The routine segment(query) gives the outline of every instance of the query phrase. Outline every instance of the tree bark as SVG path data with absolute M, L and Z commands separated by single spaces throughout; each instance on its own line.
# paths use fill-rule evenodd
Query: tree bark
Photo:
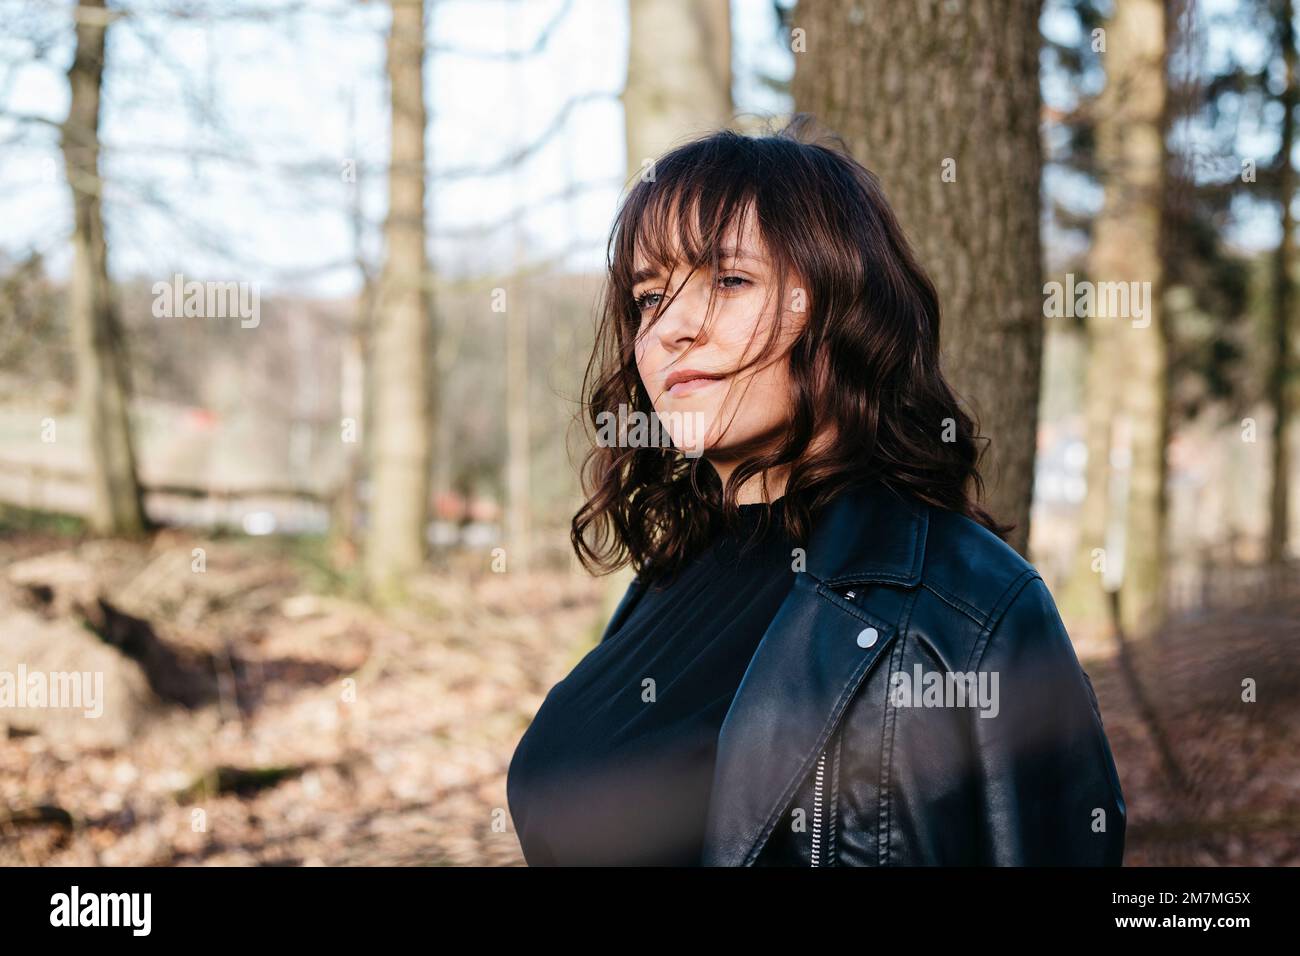
M 423 563 L 428 512 L 432 407 L 429 375 L 431 299 L 426 259 L 425 194 L 424 14 L 422 0 L 393 0 L 387 59 L 391 115 L 391 157 L 389 177 L 389 206 L 385 227 L 386 258 L 380 280 L 372 350 L 373 416 L 371 487 L 365 558 L 367 582 L 374 598 L 384 602 L 403 598 L 407 577 Z
M 102 214 L 103 181 L 99 169 L 99 122 L 105 60 L 105 40 L 111 16 L 101 0 L 84 0 L 77 11 L 76 50 L 68 74 L 70 104 L 67 119 L 62 128 L 61 145 L 73 207 L 74 221 L 69 313 L 77 373 L 78 407 L 89 448 L 87 477 L 92 493 L 88 524 L 98 534 L 139 535 L 146 523 L 130 432 L 126 359 L 118 314 L 108 273 L 106 239 Z
M 629 43 L 626 85 L 623 94 L 625 118 L 628 179 L 640 174 L 645 162 L 654 159 L 675 144 L 725 125 L 732 121 L 730 0 L 629 0 Z
M 505 536 L 509 570 L 527 572 L 531 566 L 531 515 L 532 509 L 530 400 L 529 395 L 529 317 L 523 285 L 518 273 L 522 263 L 519 227 L 516 223 L 515 273 L 507 284 L 507 307 L 505 315 L 506 411 L 507 439 Z
M 811 113 L 844 138 L 857 159 L 877 174 L 922 262 L 936 283 L 944 316 L 943 369 L 991 441 L 982 466 L 989 510 L 1000 520 L 1018 525 L 1008 541 L 1023 554 L 1027 549 L 1033 485 L 1044 320 L 1039 222 L 1041 176 L 1038 0 L 975 0 L 957 7 L 939 0 L 903 4 L 852 0 L 827 0 L 795 10 L 796 67 L 792 87 L 796 109 Z
M 349 213 L 354 263 L 362 283 L 355 314 L 344 331 L 340 349 L 340 438 L 343 443 L 340 482 L 330 503 L 330 554 L 336 568 L 352 568 L 361 552 L 357 531 L 361 506 L 359 488 L 365 473 L 369 432 L 367 359 L 376 295 L 376 283 L 363 246 L 366 222 L 362 199 L 360 150 L 356 137 L 356 106 L 354 101 L 349 104 L 349 126 L 353 133 L 353 167 Z
M 1101 580 L 1089 568 L 1094 549 L 1101 548 L 1120 591 L 1120 622 L 1128 636 L 1139 637 L 1157 628 L 1163 618 L 1168 411 L 1167 333 L 1161 304 L 1164 282 L 1162 257 L 1167 158 L 1166 16 L 1164 0 L 1118 0 L 1105 32 L 1107 81 L 1097 113 L 1097 155 L 1106 187 L 1102 212 L 1095 223 L 1088 275 L 1093 282 L 1150 283 L 1149 324 L 1124 316 L 1089 315 L 1090 365 L 1085 399 L 1089 425 L 1088 497 L 1072 591 L 1089 605 L 1102 606 Z
M 1294 250 L 1292 204 L 1295 194 L 1296 177 L 1291 157 L 1295 138 L 1295 112 L 1297 104 L 1295 35 L 1293 25 L 1294 7 L 1291 0 L 1279 0 L 1277 27 L 1285 68 L 1285 87 L 1280 97 L 1283 108 L 1278 178 L 1278 197 L 1281 219 L 1281 239 L 1276 252 L 1273 313 L 1274 354 L 1268 389 L 1269 401 L 1274 411 L 1272 442 L 1268 557 L 1271 563 L 1279 564 L 1287 558 L 1289 531 L 1289 461 L 1288 434 L 1291 417 L 1289 379 L 1291 342 L 1289 326 L 1294 297 L 1294 285 L 1290 271 Z

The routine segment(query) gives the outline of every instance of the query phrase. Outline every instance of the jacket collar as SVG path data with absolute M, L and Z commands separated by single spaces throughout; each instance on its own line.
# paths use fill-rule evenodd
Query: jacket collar
M 876 480 L 869 480 L 850 486 L 828 503 L 814 522 L 808 546 L 807 570 L 828 586 L 855 583 L 888 583 L 911 587 L 920 581 L 928 524 L 928 509 L 924 504 L 902 495 Z
M 928 509 L 916 500 L 903 496 L 876 480 L 865 480 L 849 486 L 834 497 L 814 520 L 812 532 L 806 548 L 807 561 L 805 570 L 830 587 L 852 584 L 883 583 L 912 587 L 920 581 L 928 528 Z M 611 615 L 600 640 L 604 640 L 616 631 L 644 590 L 644 582 L 637 576 Z
M 807 548 L 807 572 L 799 575 L 757 647 L 720 729 L 701 863 L 706 866 L 751 866 L 781 820 L 861 683 L 893 641 L 901 622 L 898 595 L 869 594 L 851 602 L 834 589 L 843 584 L 885 583 L 909 588 L 920 582 L 929 509 L 870 481 L 844 490 L 815 516 Z

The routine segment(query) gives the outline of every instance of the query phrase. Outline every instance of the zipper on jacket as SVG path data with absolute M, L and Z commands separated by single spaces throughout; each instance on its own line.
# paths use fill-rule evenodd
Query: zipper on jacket
M 810 852 L 810 866 L 820 866 L 822 853 L 821 842 L 821 823 L 823 811 L 823 800 L 822 796 L 825 777 L 825 764 L 826 752 L 824 748 L 818 758 L 815 775 L 812 815 L 811 847 Z

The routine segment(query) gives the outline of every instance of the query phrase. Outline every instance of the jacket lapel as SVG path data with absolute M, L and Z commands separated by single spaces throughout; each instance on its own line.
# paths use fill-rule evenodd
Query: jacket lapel
M 816 519 L 807 551 L 807 571 L 796 576 L 795 584 L 766 631 L 744 675 L 720 731 L 701 864 L 707 866 L 752 866 L 860 684 L 894 640 L 898 625 L 897 603 L 873 606 L 870 601 L 850 602 L 834 589 L 849 584 L 886 583 L 911 587 L 920 580 L 928 513 L 924 505 L 899 497 L 875 483 L 844 490 Z

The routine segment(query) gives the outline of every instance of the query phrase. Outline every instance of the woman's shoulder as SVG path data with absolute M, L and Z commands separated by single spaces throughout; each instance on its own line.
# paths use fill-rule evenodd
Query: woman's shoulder
M 966 515 L 931 506 L 928 511 L 924 558 L 920 582 L 982 623 L 1003 612 L 1021 590 L 1035 581 L 1042 582 L 1041 576 L 1035 566 L 995 533 Z
M 971 666 L 1067 682 L 1064 686 L 1074 686 L 1080 665 L 1051 592 L 1036 567 L 997 535 L 973 519 L 951 511 L 930 507 L 924 561 L 919 583 L 928 598 L 913 610 L 912 625 L 942 649 L 945 657 Z

